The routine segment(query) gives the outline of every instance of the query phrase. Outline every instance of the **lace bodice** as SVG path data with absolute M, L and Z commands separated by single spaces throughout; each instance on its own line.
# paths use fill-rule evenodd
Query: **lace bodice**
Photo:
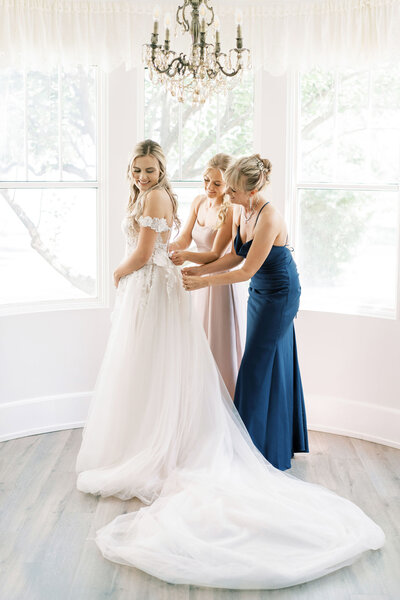
M 165 218 L 159 218 L 147 216 L 140 216 L 138 220 L 140 227 L 149 227 L 158 233 L 153 252 L 147 264 L 155 264 L 164 267 L 171 267 L 171 262 L 168 255 L 168 241 L 163 240 L 162 234 L 166 232 L 170 232 L 171 228 L 168 224 Z M 132 219 L 128 216 L 123 219 L 122 228 L 126 238 L 126 254 L 133 252 L 137 245 L 139 234 L 139 230 L 135 229 L 132 223 Z

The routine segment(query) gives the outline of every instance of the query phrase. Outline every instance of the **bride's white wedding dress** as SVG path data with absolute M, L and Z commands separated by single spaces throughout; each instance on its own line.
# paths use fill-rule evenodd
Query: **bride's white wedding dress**
M 149 506 L 118 517 L 98 531 L 96 541 L 103 555 L 112 561 L 134 566 L 168 582 L 231 588 L 277 588 L 294 585 L 319 577 L 354 561 L 364 550 L 380 548 L 384 542 L 383 531 L 353 503 L 320 486 L 306 483 L 272 467 L 254 447 L 240 419 L 218 372 L 200 322 L 192 309 L 190 294 L 182 288 L 180 270 L 169 260 L 166 239 L 170 230 L 165 220 L 141 216 L 139 225 L 157 230 L 157 241 L 152 257 L 143 268 L 120 280 L 108 345 L 98 379 L 77 462 L 78 487 L 81 491 L 126 499 L 136 496 Z M 138 235 L 126 220 L 127 249 L 130 253 L 136 245 Z

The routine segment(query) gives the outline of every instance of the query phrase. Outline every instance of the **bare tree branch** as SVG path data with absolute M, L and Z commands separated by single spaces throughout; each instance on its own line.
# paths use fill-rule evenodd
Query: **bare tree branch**
M 48 263 L 52 267 L 70 283 L 88 295 L 92 295 L 95 289 L 95 280 L 91 277 L 75 273 L 58 259 L 43 242 L 37 229 L 34 224 L 19 204 L 15 200 L 15 193 L 11 196 L 9 190 L 3 189 L 0 192 L 7 203 L 25 227 L 31 239 L 31 247 L 41 255 Z

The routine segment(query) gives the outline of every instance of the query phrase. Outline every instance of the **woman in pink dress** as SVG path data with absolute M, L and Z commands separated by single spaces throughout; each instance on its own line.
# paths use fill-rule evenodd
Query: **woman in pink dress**
M 192 204 L 189 217 L 181 233 L 175 242 L 170 244 L 171 258 L 175 265 L 181 265 L 187 261 L 200 264 L 209 263 L 222 256 L 230 245 L 232 237 L 232 224 L 233 208 L 229 200 L 225 195 L 226 188 L 224 173 L 232 159 L 226 154 L 218 153 L 208 162 L 204 175 L 204 183 L 205 193 L 196 197 Z M 233 399 L 236 380 L 242 356 L 243 324 L 244 320 L 240 314 L 240 294 L 234 285 L 202 288 L 193 293 L 194 305 L 200 316 L 214 357 L 226 386 Z M 192 241 L 196 243 L 197 251 L 187 251 Z

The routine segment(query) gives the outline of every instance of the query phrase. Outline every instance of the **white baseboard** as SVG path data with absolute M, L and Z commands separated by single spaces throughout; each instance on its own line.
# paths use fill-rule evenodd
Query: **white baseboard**
M 393 447 L 400 448 L 400 410 L 381 406 L 332 397 L 328 397 L 306 394 L 306 404 L 308 425 L 309 429 L 361 439 Z M 54 431 L 83 427 L 86 419 L 92 392 L 79 393 L 50 396 L 0 404 L 0 442 L 21 437 Z
M 85 423 L 92 393 L 86 392 L 34 398 L 25 400 L 0 404 L 0 442 L 21 437 L 54 431 L 82 427 Z
M 400 449 L 400 410 L 383 406 L 334 397 L 306 394 L 306 408 L 308 429 L 356 438 Z

